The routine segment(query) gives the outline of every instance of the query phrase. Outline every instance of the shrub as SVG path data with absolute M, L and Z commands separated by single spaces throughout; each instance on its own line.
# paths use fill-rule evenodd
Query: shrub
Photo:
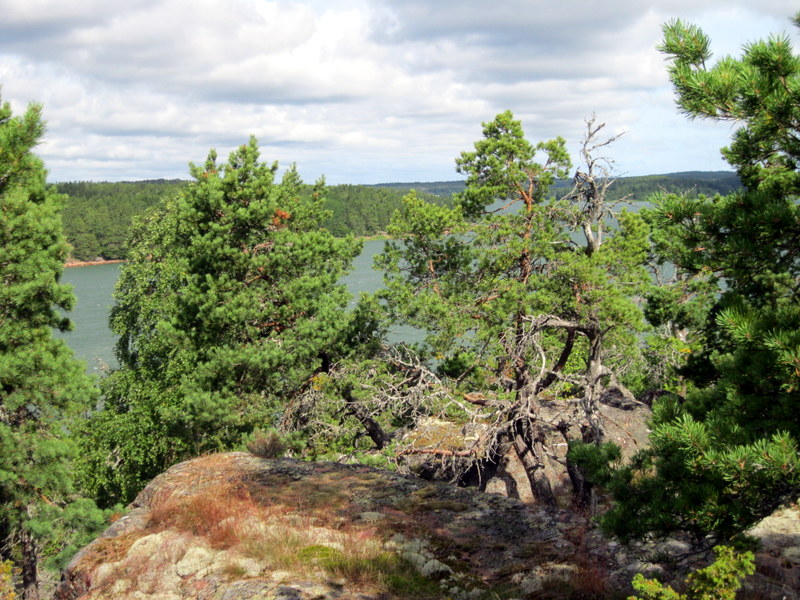
M 14 587 L 13 580 L 14 572 L 13 563 L 10 561 L 0 562 L 0 600 L 16 600 L 17 596 Z
M 647 579 L 641 574 L 637 574 L 634 578 L 632 584 L 635 590 L 643 595 L 639 597 L 630 597 L 629 600 L 733 600 L 745 577 L 754 573 L 754 557 L 751 552 L 737 553 L 733 548 L 725 546 L 718 546 L 714 548 L 715 560 L 711 565 L 693 572 L 686 578 L 687 594 L 680 594 L 671 588 L 653 579 Z
M 282 456 L 287 450 L 287 445 L 278 433 L 274 430 L 270 430 L 266 432 L 258 431 L 254 434 L 253 439 L 247 443 L 247 449 L 254 455 L 263 458 L 277 458 Z

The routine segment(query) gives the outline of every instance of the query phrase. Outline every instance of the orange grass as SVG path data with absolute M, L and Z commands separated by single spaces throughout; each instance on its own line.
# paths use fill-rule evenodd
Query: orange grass
M 256 519 L 261 511 L 259 505 L 254 503 L 246 489 L 243 485 L 228 482 L 214 485 L 191 495 L 171 494 L 164 498 L 153 499 L 148 527 L 160 530 L 172 528 L 205 538 L 214 549 L 227 549 L 241 542 L 241 535 L 237 525 L 251 517 Z

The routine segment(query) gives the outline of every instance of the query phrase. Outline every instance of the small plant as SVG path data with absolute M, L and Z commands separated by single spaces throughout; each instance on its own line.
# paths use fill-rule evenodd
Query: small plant
M 714 548 L 715 560 L 711 565 L 693 572 L 686 578 L 687 594 L 681 594 L 653 579 L 647 579 L 641 573 L 635 576 L 632 583 L 635 590 L 643 596 L 632 596 L 628 600 L 733 600 L 745 577 L 754 573 L 754 557 L 751 552 L 737 553 L 732 547 L 718 546 Z
M 322 568 L 329 577 L 342 578 L 357 585 L 371 585 L 385 588 L 391 592 L 405 597 L 422 598 L 440 598 L 442 594 L 437 583 L 432 580 L 417 573 L 411 565 L 392 552 L 381 551 L 362 553 L 345 553 L 329 547 L 315 545 L 302 549 L 299 554 L 304 559 Z
M 287 450 L 289 446 L 284 438 L 276 431 L 276 430 L 272 429 L 267 431 L 257 430 L 255 431 L 251 440 L 247 442 L 246 447 L 253 455 L 263 458 L 278 458 L 283 456 Z
M 16 600 L 17 598 L 13 582 L 14 572 L 13 563 L 10 561 L 0 562 L 0 600 Z
M 206 538 L 212 547 L 220 549 L 229 548 L 239 543 L 241 537 L 236 525 L 250 515 L 254 515 L 258 508 L 243 487 L 230 483 L 215 485 L 191 496 L 169 496 L 151 507 L 149 526 L 156 528 L 167 528 L 172 527 Z
M 247 574 L 247 571 L 242 565 L 234 563 L 229 563 L 224 566 L 221 573 L 231 579 L 239 579 L 243 577 Z

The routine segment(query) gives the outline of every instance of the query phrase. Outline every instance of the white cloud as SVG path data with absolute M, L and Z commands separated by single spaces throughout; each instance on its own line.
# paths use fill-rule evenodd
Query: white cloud
M 18 111 L 31 100 L 44 102 L 49 135 L 40 149 L 54 179 L 126 179 L 185 176 L 187 161 L 202 161 L 209 147 L 216 146 L 222 155 L 254 133 L 265 147 L 264 158 L 297 163 L 307 180 L 325 172 L 331 182 L 367 182 L 456 178 L 452 159 L 480 136 L 480 122 L 509 107 L 521 119 L 532 140 L 563 134 L 575 148 L 583 129 L 583 119 L 594 113 L 612 129 L 629 131 L 616 148 L 618 166 L 628 174 L 725 167 L 716 156 L 731 134 L 724 125 L 688 123 L 673 108 L 663 57 L 655 50 L 663 21 L 677 16 L 704 26 L 722 53 L 737 52 L 743 42 L 791 27 L 782 1 L 665 0 L 650 8 L 629 0 L 597 6 L 585 0 L 557 4 L 540 0 L 504 0 L 490 5 L 476 0 L 405 0 L 401 3 L 382 0 L 230 0 L 128 0 L 116 3 L 94 1 L 0 0 L 0 82 L 4 99 L 10 99 Z

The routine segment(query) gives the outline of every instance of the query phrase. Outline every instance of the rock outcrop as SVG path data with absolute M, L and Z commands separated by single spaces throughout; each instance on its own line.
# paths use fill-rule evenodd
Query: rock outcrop
M 205 456 L 176 465 L 150 483 L 133 502 L 128 513 L 74 557 L 64 573 L 55 600 L 312 600 L 371 600 L 445 598 L 464 600 L 519 598 L 588 600 L 623 597 L 633 574 L 642 572 L 680 579 L 685 575 L 648 561 L 652 556 L 674 565 L 689 547 L 676 541 L 625 548 L 604 538 L 589 521 L 566 511 L 522 504 L 519 500 L 358 465 L 259 458 L 243 452 Z M 753 531 L 768 543 L 759 558 L 759 572 L 748 583 L 747 597 L 797 599 L 800 535 L 795 507 Z
M 564 511 L 527 506 L 516 500 L 357 465 L 261 459 L 243 452 L 206 456 L 176 465 L 149 484 L 131 506 L 131 510 L 72 560 L 55 595 L 56 600 L 125 599 L 179 600 L 185 598 L 205 598 L 211 600 L 345 598 L 377 599 L 400 598 L 604 598 L 613 587 L 622 587 L 631 575 L 614 562 L 614 544 L 610 545 L 584 520 Z
M 533 502 L 533 494 L 524 467 L 510 443 L 500 446 L 500 456 L 496 465 L 485 464 L 481 473 L 464 466 L 474 464 L 474 458 L 463 459 L 441 458 L 434 455 L 410 451 L 403 457 L 408 470 L 425 479 L 446 481 L 456 479 L 485 491 L 519 499 L 527 503 Z M 625 460 L 647 446 L 649 433 L 648 423 L 653 415 L 649 406 L 618 394 L 608 393 L 598 407 L 598 416 L 604 426 L 605 440 L 618 444 Z M 411 445 L 426 449 L 433 447 L 456 453 L 470 450 L 472 443 L 481 438 L 488 426 L 481 423 L 460 424 L 447 420 L 428 418 L 420 422 L 406 437 Z M 564 416 L 564 409 L 557 404 L 544 402 L 541 407 L 540 421 L 551 425 L 543 429 L 546 435 L 545 444 L 549 451 L 544 470 L 557 497 L 563 505 L 569 504 L 573 490 L 566 469 L 567 444 L 562 435 L 552 424 L 560 421 Z

